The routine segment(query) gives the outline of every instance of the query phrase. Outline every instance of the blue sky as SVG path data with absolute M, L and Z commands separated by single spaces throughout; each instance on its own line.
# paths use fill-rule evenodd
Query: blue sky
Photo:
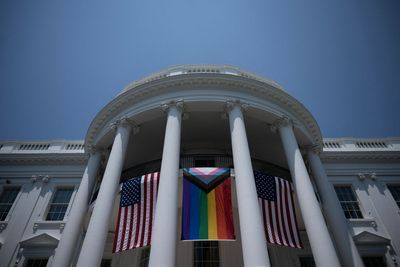
M 304 1 L 233 0 L 137 1 L 128 0 L 114 1 L 52 1 L 48 0 L 26 1 L 2 0 L 0 7 L 0 139 L 83 139 L 90 123 L 98 111 L 130 82 L 170 66 L 180 64 L 231 64 L 278 82 L 312 112 L 319 124 L 324 137 L 377 137 L 400 136 L 400 2 L 368 0 Z

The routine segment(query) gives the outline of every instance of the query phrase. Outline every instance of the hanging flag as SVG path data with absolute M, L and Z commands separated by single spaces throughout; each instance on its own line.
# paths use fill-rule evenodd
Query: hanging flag
M 158 189 L 159 179 L 160 174 L 156 172 L 131 179 L 123 183 L 122 186 L 120 204 L 113 248 L 113 253 L 136 248 L 151 245 L 152 227 Z
M 298 233 L 298 229 L 294 206 L 291 183 L 283 179 L 265 174 L 261 172 L 254 172 L 255 180 L 259 202 L 262 214 L 266 238 L 269 243 L 298 248 L 302 247 Z
M 231 197 L 231 184 L 230 173 L 230 168 L 190 168 L 184 170 L 183 187 L 182 220 L 182 229 L 181 240 L 235 240 Z M 219 180 L 219 183 L 214 183 L 213 180 Z M 208 184 L 214 184 L 214 187 L 209 187 Z M 225 176 L 225 180 L 220 178 Z M 197 183 L 192 180 L 196 179 Z M 199 186 L 202 183 L 203 187 Z

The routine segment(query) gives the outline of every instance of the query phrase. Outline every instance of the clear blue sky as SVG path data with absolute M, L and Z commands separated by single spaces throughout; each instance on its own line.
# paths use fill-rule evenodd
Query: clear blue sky
M 2 0 L 0 7 L 0 139 L 83 139 L 90 123 L 98 111 L 131 81 L 176 64 L 231 64 L 278 82 L 312 112 L 320 126 L 324 137 L 377 137 L 400 136 L 400 1 L 359 0 L 311 1 L 226 0 L 138 1 L 127 0 L 115 1 L 60 1 L 46 0 L 28 1 Z

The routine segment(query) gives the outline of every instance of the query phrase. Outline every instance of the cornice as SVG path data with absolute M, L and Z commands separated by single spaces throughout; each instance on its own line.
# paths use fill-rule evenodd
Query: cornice
M 80 153 L 78 154 L 8 154 L 0 155 L 0 165 L 59 165 L 76 165 L 85 164 L 87 160 L 87 154 Z
M 320 154 L 321 159 L 324 161 L 329 161 L 333 160 L 337 161 L 344 160 L 390 160 L 391 162 L 396 161 L 400 162 L 400 152 L 398 151 L 361 151 L 363 152 L 357 151 L 348 151 L 328 152 L 325 151 Z
M 134 85 L 128 88 L 115 98 L 100 111 L 92 122 L 88 130 L 85 140 L 85 145 L 92 145 L 98 134 L 105 128 L 107 128 L 110 121 L 116 118 L 131 106 L 147 99 L 172 92 L 181 91 L 182 93 L 180 97 L 185 100 L 185 92 L 189 87 L 194 88 L 200 86 L 211 85 L 211 88 L 241 92 L 273 102 L 289 113 L 282 115 L 294 114 L 299 123 L 304 125 L 309 134 L 312 138 L 313 143 L 321 144 L 322 140 L 319 127 L 311 113 L 298 101 L 276 85 L 265 80 L 256 79 L 252 76 L 223 74 L 221 73 L 192 73 L 181 75 L 167 76 Z

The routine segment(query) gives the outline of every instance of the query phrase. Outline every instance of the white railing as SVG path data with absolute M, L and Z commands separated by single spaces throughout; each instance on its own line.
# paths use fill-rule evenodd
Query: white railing
M 146 77 L 137 81 L 130 83 L 121 93 L 129 90 L 140 85 L 145 84 L 149 82 L 172 76 L 189 74 L 204 73 L 224 74 L 236 76 L 240 76 L 256 80 L 273 85 L 274 86 L 283 90 L 283 89 L 279 84 L 274 81 L 266 79 L 260 76 L 255 75 L 248 72 L 244 71 L 237 67 L 228 65 L 178 65 L 165 70 Z
M 356 151 L 354 152 L 361 151 L 400 151 L 400 138 L 393 138 L 371 139 L 344 138 L 323 138 L 323 150 L 328 152 L 329 151 Z
M 84 153 L 84 140 L 72 141 L 61 141 L 55 140 L 53 141 L 0 141 L 0 154 L 14 153 L 18 153 L 22 154 L 27 153 Z

